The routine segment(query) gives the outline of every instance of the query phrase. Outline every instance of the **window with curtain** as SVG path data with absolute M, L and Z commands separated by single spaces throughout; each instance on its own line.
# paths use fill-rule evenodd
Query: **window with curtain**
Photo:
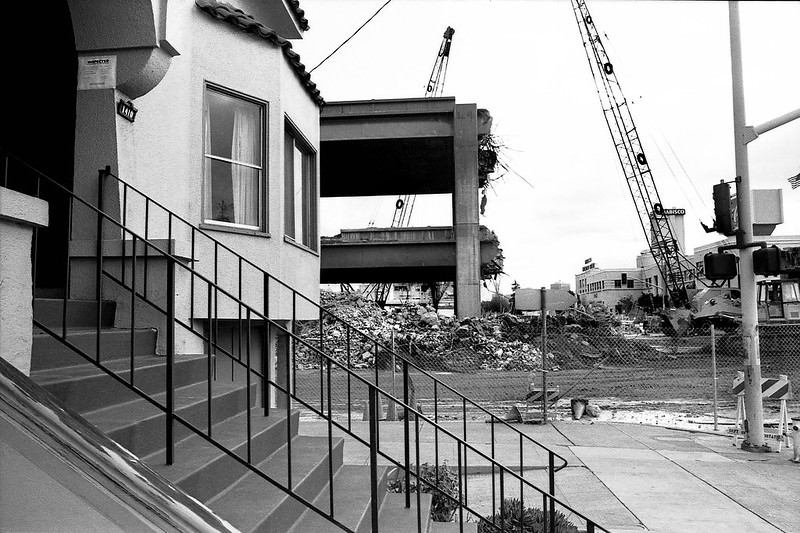
M 316 155 L 311 147 L 288 121 L 285 128 L 284 143 L 285 235 L 296 242 L 317 251 L 317 209 Z
M 227 224 L 262 229 L 264 164 L 262 134 L 265 121 L 265 106 L 257 102 L 238 97 L 218 89 L 207 87 L 204 110 L 204 218 L 206 222 Z

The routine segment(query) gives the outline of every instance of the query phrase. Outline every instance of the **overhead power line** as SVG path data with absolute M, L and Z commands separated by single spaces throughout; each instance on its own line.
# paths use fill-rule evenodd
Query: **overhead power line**
M 309 74 L 311 73 L 320 66 L 331 57 L 340 49 L 350 40 L 373 19 L 377 16 L 379 12 L 385 8 L 392 0 L 387 0 L 375 13 L 360 26 L 344 41 L 338 46 L 326 57 L 318 64 L 316 66 L 309 70 Z

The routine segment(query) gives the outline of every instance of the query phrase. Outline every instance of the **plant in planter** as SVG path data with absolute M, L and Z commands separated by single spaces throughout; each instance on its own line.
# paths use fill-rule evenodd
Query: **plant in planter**
M 495 514 L 487 516 L 480 520 L 478 527 L 478 533 L 493 533 L 497 532 L 520 533 L 545 533 L 551 531 L 558 533 L 578 533 L 578 528 L 566 518 L 564 514 L 559 511 L 555 512 L 555 526 L 553 530 L 545 529 L 545 512 L 538 508 L 532 507 L 524 508 L 522 502 L 515 498 L 507 498 L 502 502 L 501 507 Z
M 412 475 L 410 481 L 410 492 L 413 493 L 417 491 L 420 484 L 422 493 L 432 493 L 431 518 L 437 522 L 451 522 L 458 507 L 459 496 L 458 491 L 458 475 L 456 469 L 447 465 L 446 460 L 442 465 L 434 466 L 427 463 L 421 464 L 419 468 L 419 481 L 415 478 L 416 468 L 413 464 L 410 468 Z M 406 491 L 404 475 L 401 470 L 397 469 L 388 484 L 388 492 L 401 493 Z

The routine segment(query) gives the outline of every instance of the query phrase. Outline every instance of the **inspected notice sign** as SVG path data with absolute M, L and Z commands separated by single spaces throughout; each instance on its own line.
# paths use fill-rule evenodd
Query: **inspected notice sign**
M 116 56 L 110 55 L 108 56 L 89 56 L 79 57 L 78 68 L 78 90 L 86 90 L 116 88 Z

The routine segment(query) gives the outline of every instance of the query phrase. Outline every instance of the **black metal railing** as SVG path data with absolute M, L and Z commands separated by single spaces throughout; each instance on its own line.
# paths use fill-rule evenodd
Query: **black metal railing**
M 487 451 L 468 439 L 466 415 L 467 405 L 483 409 L 399 355 L 403 378 L 403 400 L 382 386 L 377 368 L 374 383 L 325 352 L 322 331 L 319 346 L 306 341 L 294 331 L 298 319 L 316 306 L 321 319 L 332 314 L 223 244 L 115 177 L 122 186 L 119 212 L 110 216 L 107 212 L 103 181 L 111 176 L 107 169 L 100 170 L 96 206 L 23 163 L 13 160 L 24 167 L 21 192 L 37 193 L 46 182 L 53 201 L 67 203 L 66 237 L 75 242 L 76 223 L 85 236 L 93 233 L 94 251 L 82 257 L 94 269 L 93 296 L 97 301 L 94 354 L 73 344 L 67 325 L 68 302 L 75 291 L 73 269 L 77 267 L 85 283 L 86 265 L 73 267 L 69 260 L 64 269 L 63 319 L 60 333 L 41 323 L 36 324 L 166 414 L 165 453 L 167 464 L 174 462 L 175 424 L 180 423 L 265 480 L 347 532 L 353 530 L 338 519 L 333 491 L 335 470 L 333 464 L 334 434 L 369 452 L 371 524 L 377 532 L 383 477 L 379 461 L 401 470 L 407 489 L 413 477 L 418 486 L 440 493 L 456 507 L 461 528 L 468 519 L 476 520 L 500 507 L 501 513 L 485 524 L 491 530 L 507 531 L 501 503 L 515 491 L 520 503 L 540 498 L 550 532 L 555 530 L 556 508 L 584 523 L 587 531 L 606 531 L 556 498 L 554 474 L 567 463 L 563 458 L 490 413 L 491 448 Z M 329 499 L 323 507 L 299 494 L 293 479 L 291 414 L 295 406 L 304 408 L 326 421 Z M 230 379 L 242 381 L 246 389 L 245 457 L 225 447 L 212 435 L 214 390 L 220 358 L 230 363 Z M 202 423 L 181 415 L 176 405 L 175 365 L 177 336 L 206 348 L 206 415 Z M 279 480 L 257 469 L 252 446 L 253 390 L 259 393 L 264 416 L 276 409 L 285 410 L 287 466 L 285 478 Z M 139 387 L 136 380 L 136 328 L 152 320 L 165 335 L 164 353 L 166 368 L 163 401 Z M 103 301 L 110 296 L 128 306 L 130 341 L 127 377 L 110 369 L 102 357 Z M 447 430 L 434 408 L 433 419 L 418 411 L 410 400 L 411 368 L 434 383 L 460 398 L 464 416 L 460 431 Z M 456 449 L 458 494 L 443 493 L 438 478 L 432 482 L 420 476 L 421 432 L 427 425 L 435 434 L 434 463 L 440 464 L 440 438 Z M 290 363 L 299 346 L 319 357 L 320 387 L 312 399 L 297 393 L 296 366 Z M 378 403 L 382 397 L 404 412 L 402 454 L 381 443 Z M 488 513 L 469 497 L 468 454 L 472 462 L 481 461 L 491 470 L 492 499 Z M 511 469 L 500 462 L 495 445 L 495 426 L 502 426 L 518 436 L 519 469 Z M 524 476 L 525 447 L 535 446 L 546 456 L 547 491 Z M 331 385 L 334 373 L 345 375 L 348 384 L 347 423 L 337 421 L 332 409 Z M 368 437 L 360 436 L 352 418 L 353 388 L 365 391 L 368 404 Z M 144 236 L 131 228 L 128 199 L 132 191 L 144 198 Z M 268 348 L 275 334 L 286 340 L 282 374 L 272 368 Z M 244 265 L 256 271 L 263 282 L 260 298 L 246 297 L 260 291 L 245 291 Z M 209 240 L 214 261 L 210 267 L 197 262 L 200 235 Z M 177 222 L 183 223 L 191 244 L 189 256 L 183 255 L 176 244 Z M 148 219 L 153 206 L 164 211 L 165 221 L 152 236 Z M 354 335 L 374 344 L 376 352 L 387 347 L 344 321 L 349 339 Z M 232 255 L 236 276 L 226 278 L 220 252 Z M 279 310 L 281 305 L 289 311 L 285 325 L 270 316 L 270 311 Z M 421 516 L 419 489 L 416 508 L 418 531 L 424 531 L 428 518 Z M 253 348 L 253 327 L 261 328 L 267 342 Z M 231 347 L 221 344 L 220 325 L 229 326 Z M 9 156 L 5 157 L 3 185 L 14 188 L 9 179 Z M 270 286 L 276 285 L 289 296 L 290 304 Z M 411 507 L 411 492 L 406 489 L 405 506 Z M 235 279 L 234 288 L 225 280 Z
M 344 329 L 347 341 L 345 351 L 338 359 L 353 371 L 353 351 L 360 353 L 367 346 L 375 353 L 374 384 L 379 387 L 390 379 L 389 374 L 381 374 L 377 360 L 380 353 L 408 363 L 418 386 L 433 392 L 432 407 L 434 420 L 439 423 L 439 412 L 444 402 L 451 406 L 455 402 L 461 405 L 461 421 L 466 422 L 466 412 L 487 417 L 487 422 L 499 426 L 515 434 L 519 441 L 520 471 L 525 471 L 524 459 L 526 447 L 536 448 L 548 454 L 547 464 L 554 462 L 556 472 L 567 465 L 566 459 L 508 423 L 502 418 L 464 395 L 411 360 L 408 355 L 379 339 L 375 334 L 365 333 L 348 321 L 319 305 L 316 301 L 271 274 L 261 266 L 246 258 L 211 234 L 211 230 L 199 228 L 107 170 L 101 175 L 116 182 L 120 191 L 120 221 L 126 225 L 136 224 L 142 231 L 145 239 L 161 236 L 170 241 L 180 234 L 188 245 L 191 258 L 201 251 L 214 257 L 210 265 L 193 264 L 194 271 L 202 271 L 220 287 L 224 287 L 241 301 L 270 313 L 270 298 L 281 292 L 292 301 L 291 312 L 293 333 L 297 334 L 296 327 L 297 310 L 300 304 L 319 318 L 319 347 L 325 352 L 325 324 L 337 323 L 339 330 Z M 225 268 L 222 263 L 235 264 L 235 270 L 228 269 L 228 276 L 223 275 Z M 245 286 L 248 281 L 261 282 L 261 288 L 249 284 L 245 295 Z M 297 366 L 292 366 L 292 379 L 296 378 Z M 144 217 L 136 223 L 132 218 L 137 214 Z M 190 320 L 197 316 L 193 306 L 190 313 Z M 465 428 L 461 439 L 468 440 L 469 436 Z M 162 220 L 160 224 L 153 224 L 150 217 Z M 346 409 L 349 424 L 353 410 Z M 160 233 L 154 232 L 153 225 L 160 229 Z M 551 494 L 555 487 L 549 486 Z M 348 396 L 347 404 L 352 404 Z

